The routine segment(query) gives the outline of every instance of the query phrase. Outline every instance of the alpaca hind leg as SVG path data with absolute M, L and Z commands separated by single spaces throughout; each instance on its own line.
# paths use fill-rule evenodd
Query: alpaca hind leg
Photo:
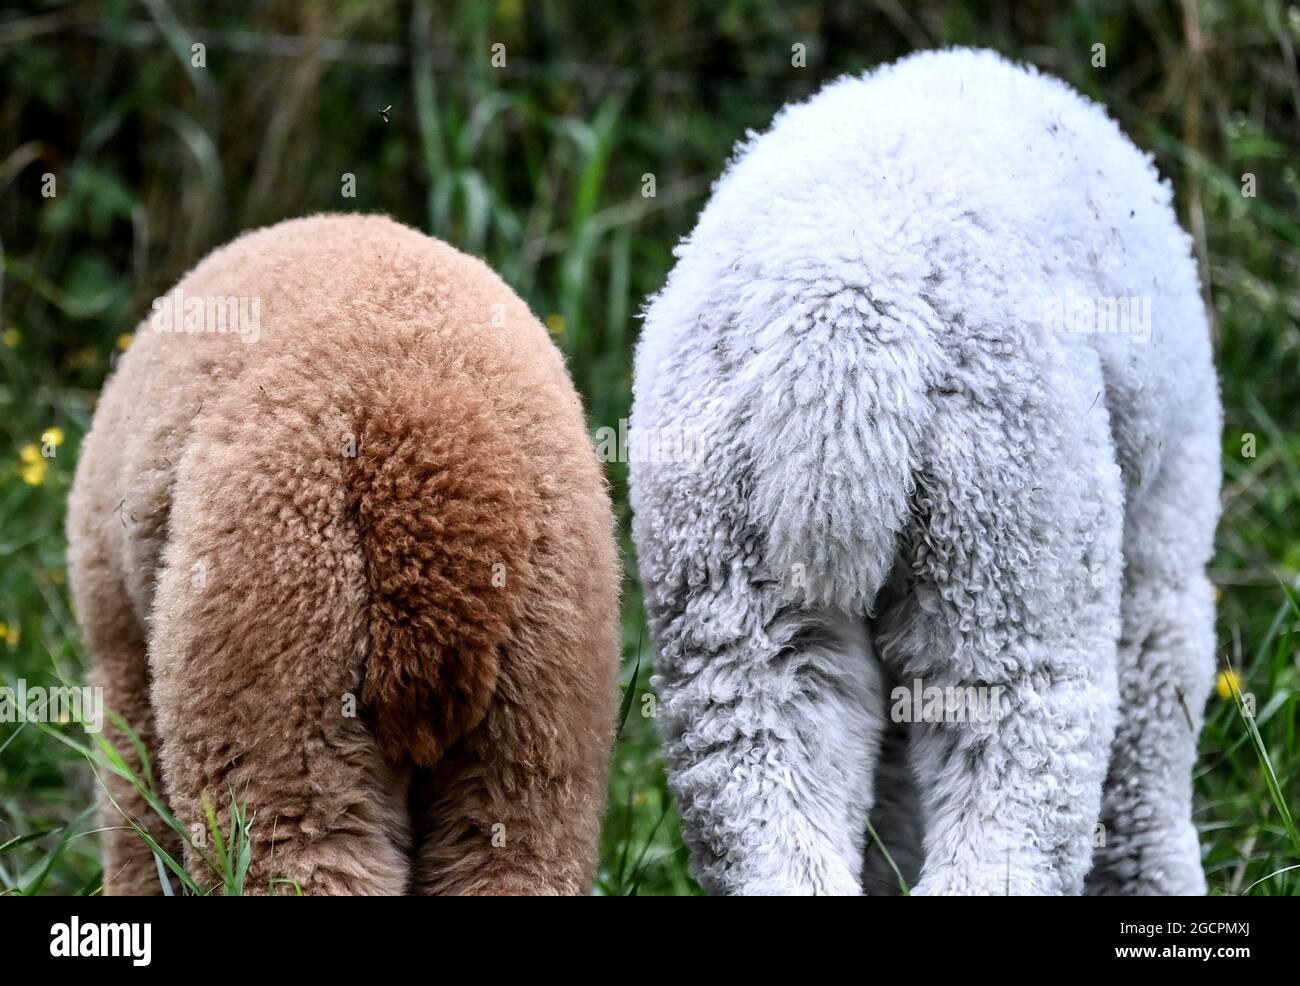
M 679 802 L 697 876 L 710 892 L 748 895 L 803 894 L 855 895 L 861 893 L 863 841 L 882 720 L 879 670 L 871 656 L 862 620 L 785 608 L 757 624 L 743 637 L 708 648 L 698 634 L 663 640 L 657 679 L 670 782 Z M 759 611 L 758 599 L 748 600 Z
M 413 893 L 421 895 L 577 895 L 587 893 L 593 877 L 605 798 L 607 760 L 614 720 L 616 631 L 604 614 L 612 611 L 612 585 L 597 589 L 610 597 L 609 605 L 551 592 L 550 603 L 529 607 L 534 615 L 561 604 L 569 615 L 553 624 L 536 620 L 518 625 L 504 650 L 496 692 L 485 719 L 431 768 L 418 770 L 411 798 L 415 839 Z
M 161 787 L 160 744 L 150 697 L 150 676 L 144 632 L 134 615 L 122 581 L 102 558 L 83 558 L 72 574 L 78 602 L 78 613 L 94 663 L 90 683 L 101 691 L 104 705 L 104 736 L 123 758 L 128 768 L 165 803 Z M 134 783 L 106 769 L 99 771 L 99 818 L 104 840 L 104 894 L 109 895 L 161 895 L 163 890 L 152 850 L 134 827 L 139 825 L 172 859 L 181 860 L 181 839 L 158 814 Z M 132 738 L 113 722 L 109 714 L 119 715 L 134 734 L 149 761 L 147 768 Z
M 916 894 L 1080 894 L 1090 861 L 1116 705 L 1115 649 L 1119 631 L 1121 499 L 1106 415 L 1062 418 L 1054 406 L 982 407 L 958 400 L 941 408 L 918 482 L 922 500 L 903 539 L 908 566 L 882 607 L 876 638 L 886 665 L 902 681 L 919 684 L 921 708 L 910 709 L 912 762 L 922 793 L 925 859 Z M 1062 400 L 1086 406 L 1087 396 L 1059 375 L 1047 387 Z
M 1103 844 L 1099 845 L 1087 892 L 1100 895 L 1201 895 L 1206 889 L 1197 836 L 1192 821 L 1192 772 L 1204 707 L 1213 680 L 1215 649 L 1213 591 L 1203 568 L 1211 554 L 1218 504 L 1217 431 L 1208 423 L 1201 430 L 1204 440 L 1188 441 L 1168 450 L 1154 483 L 1130 504 L 1126 525 L 1123 624 L 1119 658 L 1120 708 L 1103 802 Z
M 407 772 L 384 759 L 360 702 L 369 636 L 365 557 L 348 504 L 343 459 L 331 439 L 347 429 L 344 416 L 304 428 L 292 401 L 243 414 L 248 395 L 235 389 L 199 421 L 177 473 L 169 537 L 154 603 L 150 656 L 165 778 L 175 815 L 209 842 L 187 851 L 187 869 L 209 889 L 222 878 L 203 860 L 212 850 L 205 820 L 210 806 L 229 839 L 232 801 L 248 811 L 252 854 L 244 893 L 402 894 L 408 885 Z M 311 379 L 286 376 L 307 388 Z

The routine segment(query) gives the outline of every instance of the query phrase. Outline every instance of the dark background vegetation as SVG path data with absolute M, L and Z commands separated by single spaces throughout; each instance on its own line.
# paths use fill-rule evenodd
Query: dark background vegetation
M 1213 575 L 1220 590 L 1220 662 L 1237 669 L 1258 710 L 1251 724 L 1220 696 L 1213 697 L 1196 784 L 1210 886 L 1218 893 L 1295 893 L 1300 846 L 1290 814 L 1300 770 L 1296 722 L 1297 667 L 1287 595 L 1300 569 L 1300 355 L 1299 8 L 1274 0 L 1059 4 L 1046 2 L 794 3 L 742 0 L 595 3 L 501 2 L 32 2 L 0 5 L 0 236 L 4 247 L 0 392 L 0 683 L 81 681 L 86 660 L 66 593 L 62 515 L 79 441 L 113 360 L 147 307 L 208 251 L 246 229 L 322 210 L 382 211 L 487 259 L 549 324 L 585 397 L 592 426 L 616 426 L 631 402 L 630 358 L 642 302 L 662 285 L 675 243 L 689 228 L 737 138 L 840 73 L 862 71 L 916 49 L 954 44 L 986 46 L 1037 65 L 1103 102 L 1176 185 L 1179 214 L 1194 237 L 1212 313 L 1226 408 L 1224 518 Z M 0 889 L 24 893 L 94 892 L 99 881 L 89 772 L 77 753 L 41 729 L 0 724 Z M 625 682 L 637 698 L 614 756 L 599 892 L 695 893 L 664 784 L 653 723 L 639 715 L 650 660 L 630 544 L 626 544 Z M 52 426 L 66 435 L 54 459 L 33 470 L 31 446 Z M 608 468 L 626 532 L 625 465 Z M 191 68 L 191 43 L 205 43 L 207 68 Z M 507 67 L 490 67 L 491 45 L 506 45 Z M 57 198 L 41 197 L 42 174 L 57 176 Z M 340 197 L 342 174 L 356 175 L 356 198 Z M 791 66 L 793 44 L 807 45 L 807 67 Z M 1242 196 L 1244 173 L 1255 175 L 1257 197 Z M 1096 43 L 1106 45 L 1106 67 L 1091 65 Z M 1254 457 L 1243 455 L 1244 435 L 1255 435 Z M 640 194 L 652 173 L 656 197 Z

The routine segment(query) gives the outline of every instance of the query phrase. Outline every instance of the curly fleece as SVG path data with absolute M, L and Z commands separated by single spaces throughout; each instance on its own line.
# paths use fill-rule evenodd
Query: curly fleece
M 618 568 L 608 493 L 560 354 L 525 305 L 483 263 L 383 217 L 327 216 L 287 222 L 242 237 L 208 257 L 175 288 L 188 300 L 239 297 L 261 301 L 257 334 L 160 332 L 146 319 L 103 394 L 80 460 L 70 507 L 70 562 L 78 612 L 107 702 L 142 738 L 174 812 L 187 827 L 203 823 L 203 798 L 218 806 L 225 826 L 232 793 L 255 813 L 250 891 L 296 883 L 307 893 L 579 893 L 592 878 L 616 701 Z M 175 851 L 175 840 L 130 785 L 110 775 L 102 804 L 108 893 L 152 893 L 160 889 L 152 855 L 119 814 L 124 811 Z M 187 867 L 202 882 L 214 876 L 188 846 Z M 135 766 L 141 762 L 120 733 L 109 733 Z
M 1188 237 L 1177 225 L 1169 187 L 1100 108 L 1056 81 L 982 51 L 923 52 L 865 76 L 837 81 L 745 143 L 715 188 L 664 289 L 650 304 L 636 358 L 633 447 L 705 449 L 705 456 L 641 455 L 631 465 L 634 532 L 656 649 L 666 755 L 697 877 L 714 893 L 858 893 L 898 887 L 880 849 L 864 837 L 870 821 L 917 894 L 1185 894 L 1205 891 L 1191 811 L 1191 765 L 1214 664 L 1212 590 L 1205 573 L 1218 514 L 1220 409 L 1206 318 Z M 980 722 L 899 711 L 894 688 L 981 687 L 994 703 Z M 1133 322 L 1087 320 L 1116 299 L 1132 300 Z

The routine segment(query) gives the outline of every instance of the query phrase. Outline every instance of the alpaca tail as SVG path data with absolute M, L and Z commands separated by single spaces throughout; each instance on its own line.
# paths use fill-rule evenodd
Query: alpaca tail
M 201 743 L 207 735 L 232 732 L 231 721 L 253 724 L 284 714 L 294 731 L 319 733 L 321 718 L 336 719 L 341 696 L 359 696 L 359 712 L 386 759 L 428 766 L 483 718 L 496 687 L 500 655 L 524 604 L 539 513 L 536 476 L 520 441 L 499 426 L 488 382 L 381 352 L 361 360 L 341 347 L 304 358 L 292 353 L 272 358 L 202 404 L 173 485 L 165 564 L 155 601 L 156 695 L 176 707 L 168 727 Z M 199 667 L 217 693 L 195 693 L 188 675 Z M 258 704 L 272 682 L 283 709 Z M 219 591 L 194 589 L 195 578 Z
M 428 765 L 483 718 L 494 692 L 503 646 L 522 607 L 537 519 L 536 486 L 518 441 L 503 433 L 481 386 L 467 380 L 410 380 L 396 377 L 383 381 L 357 423 L 356 452 L 347 475 L 349 505 L 364 553 L 368 586 L 369 647 L 360 697 L 381 749 L 389 759 Z

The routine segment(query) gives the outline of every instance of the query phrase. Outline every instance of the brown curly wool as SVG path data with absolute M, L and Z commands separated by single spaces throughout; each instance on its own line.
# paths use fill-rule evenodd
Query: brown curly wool
M 205 797 L 226 821 L 232 796 L 255 812 L 249 889 L 334 893 L 579 893 L 591 882 L 614 718 L 619 577 L 609 497 L 561 356 L 525 305 L 481 262 L 382 217 L 333 216 L 291 221 L 243 237 L 204 260 L 168 298 L 258 301 L 256 332 L 213 331 L 210 314 L 197 331 L 162 331 L 147 318 L 104 393 L 81 456 L 69 514 L 70 561 L 78 610 L 105 699 L 144 740 L 170 806 L 186 827 L 202 823 Z M 177 843 L 127 782 L 107 776 L 105 882 L 109 893 L 151 893 L 160 889 L 151 854 L 118 812 L 134 817 L 170 849 Z M 187 867 L 202 882 L 215 878 L 194 847 L 185 848 Z M 108 735 L 139 766 L 123 736 Z

